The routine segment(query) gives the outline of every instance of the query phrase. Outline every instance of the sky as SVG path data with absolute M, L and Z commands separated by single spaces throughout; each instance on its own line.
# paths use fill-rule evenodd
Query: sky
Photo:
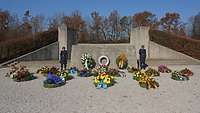
M 128 16 L 133 15 L 138 12 L 149 11 L 155 14 L 160 18 L 160 17 L 165 15 L 166 12 L 177 12 L 182 15 L 181 16 L 183 21 L 186 22 L 188 21 L 189 17 L 196 15 L 200 10 L 200 0 L 0 0 L 0 9 L 4 10 L 8 10 L 13 13 L 17 13 L 21 18 L 26 10 L 30 10 L 31 15 L 41 14 L 47 17 L 50 17 L 58 13 L 62 12 L 66 14 L 66 15 L 70 15 L 72 11 L 77 10 L 79 10 L 84 18 L 89 18 L 92 11 L 98 11 L 101 15 L 105 16 L 110 14 L 109 13 L 113 10 L 117 10 L 120 14 L 122 16 L 126 15 Z

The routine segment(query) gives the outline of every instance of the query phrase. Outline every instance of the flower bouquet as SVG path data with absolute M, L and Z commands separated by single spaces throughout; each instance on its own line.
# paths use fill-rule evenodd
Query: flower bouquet
M 114 68 L 109 68 L 108 66 L 102 65 L 103 66 L 98 66 L 92 69 L 91 74 L 96 77 L 97 75 L 98 77 L 98 73 L 102 73 L 105 72 L 112 76 L 117 77 L 121 77 L 123 73 L 118 70 Z
M 147 75 L 152 76 L 160 76 L 160 73 L 154 69 L 150 68 L 148 68 L 145 72 Z
M 43 74 L 48 74 L 49 70 L 50 70 L 48 66 L 44 66 L 42 67 L 39 69 L 38 69 L 36 73 Z
M 117 57 L 116 62 L 116 63 L 119 69 L 126 69 L 128 65 L 128 60 L 125 54 L 123 53 L 122 53 Z
M 133 79 L 139 82 L 139 85 L 144 88 L 148 89 L 152 88 L 156 88 L 159 87 L 159 83 L 155 81 L 155 79 L 151 76 L 148 75 L 144 72 L 138 71 L 134 73 Z
M 102 73 L 107 72 L 105 73 L 109 72 L 109 67 L 105 65 L 100 65 L 102 66 L 98 66 L 94 68 L 90 71 L 90 75 L 93 76 L 98 76 L 99 73 Z
M 114 77 L 108 74 L 104 73 L 100 73 L 99 75 L 95 77 L 94 82 L 95 87 L 98 89 L 102 88 L 106 89 L 111 86 L 114 85 L 115 82 Z
M 137 81 L 139 81 L 142 76 L 144 76 L 144 73 L 140 71 L 136 71 L 138 72 L 133 73 L 133 79 Z
M 49 72 L 45 81 L 43 81 L 43 86 L 46 88 L 52 88 L 59 87 L 63 85 L 65 85 L 66 81 L 65 82 L 65 77 L 63 77 L 68 75 L 62 75 L 58 76 L 53 74 L 54 73 Z M 63 73 L 61 74 L 65 74 L 67 73 Z
M 87 70 L 86 68 L 82 69 L 81 69 L 79 74 L 77 74 L 81 77 L 88 77 L 92 76 L 91 70 Z
M 150 76 L 148 76 L 148 75 L 144 73 L 144 75 L 140 77 L 139 81 L 138 81 L 140 86 L 147 89 L 153 88 L 154 89 L 158 87 L 159 87 L 159 83 L 155 81 L 155 79 Z
M 60 77 L 63 81 L 65 81 L 70 80 L 74 78 L 73 74 L 72 76 L 68 71 L 61 70 L 63 71 L 58 71 L 60 72 L 56 73 L 56 76 Z
M 79 71 L 77 67 L 72 67 L 68 70 L 68 74 L 73 77 L 78 76 L 79 75 Z
M 81 60 L 82 65 L 83 63 L 84 68 L 88 69 L 86 70 L 93 69 L 95 67 L 96 63 L 95 61 L 90 54 L 86 53 L 84 53 L 83 55 L 82 53 Z
M 13 63 L 9 65 L 10 68 L 9 73 L 6 74 L 6 78 L 7 77 L 13 78 L 13 75 L 17 73 L 16 72 L 19 68 L 17 65 L 17 63 Z
M 175 72 L 172 72 L 172 74 L 171 78 L 178 81 L 185 81 L 189 80 L 189 77 L 187 76 L 182 75 L 182 73 L 177 71 L 173 71 Z
M 139 71 L 140 71 L 140 69 L 133 67 L 128 66 L 127 70 L 128 70 L 129 73 L 135 73 Z
M 11 67 L 11 69 L 8 75 L 8 72 L 6 76 L 12 78 L 14 81 L 19 82 L 32 80 L 37 78 L 31 74 L 28 70 L 28 69 L 25 68 L 27 67 L 22 65 L 18 67 L 16 64 L 12 64 Z
M 159 65 L 161 66 L 158 66 L 158 71 L 162 73 L 171 73 L 172 72 L 171 69 L 170 70 L 167 66 L 163 65 Z
M 180 71 L 181 76 L 182 75 L 187 76 L 190 77 L 188 76 L 193 76 L 193 72 L 190 70 L 186 68 Z
M 44 66 L 36 71 L 38 72 L 36 73 L 43 74 L 45 76 L 50 72 L 54 74 L 56 74 L 59 70 L 59 68 L 54 66 L 50 67 L 46 66 Z

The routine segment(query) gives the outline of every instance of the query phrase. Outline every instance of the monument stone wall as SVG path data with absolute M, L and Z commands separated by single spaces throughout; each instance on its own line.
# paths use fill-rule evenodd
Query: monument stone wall
M 110 61 L 110 66 L 113 67 L 117 68 L 116 63 L 116 59 L 120 54 L 121 53 L 125 53 L 127 57 L 128 61 L 128 64 L 132 66 L 136 66 L 137 65 L 136 63 L 137 59 L 136 58 L 136 54 L 134 46 L 129 44 L 77 44 L 72 46 L 72 57 L 70 65 L 73 66 L 83 67 L 80 61 L 82 53 L 88 53 L 92 55 L 92 56 L 95 60 L 98 65 L 98 58 L 103 55 L 105 55 L 109 57 Z
M 59 58 L 59 53 L 62 47 L 65 46 L 68 51 L 69 61 L 71 66 L 72 65 L 81 66 L 80 58 L 83 53 L 90 53 L 94 58 L 97 62 L 98 57 L 102 55 L 107 55 L 110 59 L 110 65 L 116 67 L 115 61 L 116 59 L 122 52 L 125 53 L 128 59 L 129 65 L 134 66 L 136 66 L 136 62 L 139 57 L 139 50 L 141 47 L 141 45 L 144 45 L 146 49 L 147 53 L 147 59 L 176 59 L 189 60 L 197 62 L 200 62 L 200 61 L 191 57 L 163 46 L 158 44 L 151 41 L 150 42 L 149 33 L 149 27 L 140 27 L 134 28 L 131 30 L 130 43 L 124 44 L 78 44 L 77 41 L 77 35 L 75 31 L 67 28 L 65 25 L 61 25 L 58 29 L 58 42 L 49 45 L 19 57 L 12 60 L 12 61 L 17 60 L 58 60 Z M 9 62 L 11 61 L 6 61 Z M 7 62 L 3 63 L 4 64 Z

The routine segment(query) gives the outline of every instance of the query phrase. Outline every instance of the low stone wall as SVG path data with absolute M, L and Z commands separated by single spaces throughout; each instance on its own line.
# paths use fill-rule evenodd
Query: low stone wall
M 82 65 L 80 61 L 82 53 L 90 53 L 95 60 L 98 65 L 98 59 L 101 55 L 105 55 L 109 57 L 110 61 L 110 66 L 117 68 L 116 67 L 116 59 L 120 54 L 120 53 L 124 52 L 126 55 L 127 56 L 129 65 L 134 66 L 136 66 L 137 61 L 136 57 L 136 53 L 135 48 L 133 45 L 127 44 L 80 44 L 76 45 L 73 45 L 72 48 L 71 61 L 70 65 L 72 66 L 74 65 L 78 67 L 82 67 Z
M 149 59 L 167 59 L 171 60 L 169 59 L 173 60 L 177 59 L 178 60 L 183 60 L 200 62 L 200 61 L 191 57 L 176 51 L 163 46 L 151 41 L 149 43 L 149 57 L 150 55 Z
M 54 42 L 56 43 L 53 43 L 47 46 L 41 48 L 37 50 L 27 54 L 18 59 L 19 60 L 23 61 L 36 60 L 58 60 L 58 42 Z

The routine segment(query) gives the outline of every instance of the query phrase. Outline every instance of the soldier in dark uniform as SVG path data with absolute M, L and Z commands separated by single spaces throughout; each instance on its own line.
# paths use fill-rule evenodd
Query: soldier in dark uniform
M 142 44 L 141 49 L 139 49 L 139 54 L 140 60 L 139 58 L 140 63 L 140 67 L 141 69 L 145 69 L 148 65 L 145 63 L 146 57 L 146 49 L 144 48 L 144 44 L 143 46 Z
M 67 66 L 67 62 L 68 54 L 66 49 L 65 51 L 65 47 L 62 47 L 62 49 L 60 53 L 60 60 L 61 66 L 61 70 L 63 70 L 63 64 L 64 66 L 65 71 Z

